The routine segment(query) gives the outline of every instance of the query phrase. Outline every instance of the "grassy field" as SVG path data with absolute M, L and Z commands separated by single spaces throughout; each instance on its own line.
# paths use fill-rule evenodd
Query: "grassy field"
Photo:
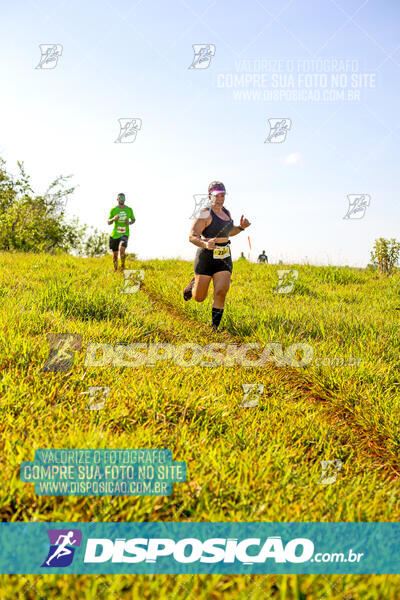
M 127 269 L 145 269 L 144 283 L 136 294 L 121 293 L 124 275 L 112 273 L 111 259 L 86 259 L 62 256 L 1 254 L 0 325 L 1 346 L 0 461 L 3 483 L 0 489 L 0 519 L 8 521 L 400 521 L 399 453 L 400 435 L 398 323 L 400 303 L 400 274 L 382 280 L 377 274 L 360 269 L 283 265 L 278 268 L 297 268 L 299 278 L 291 294 L 275 294 L 278 266 L 235 263 L 232 284 L 219 333 L 210 329 L 211 296 L 202 304 L 182 301 L 182 289 L 191 276 L 192 265 L 184 261 L 134 261 L 128 257 Z M 116 598 L 277 599 L 397 600 L 400 596 L 399 576 L 95 576 L 1 576 L 0 598 Z M 34 495 L 33 484 L 19 481 L 20 462 L 33 460 L 35 448 L 170 448 L 175 460 L 187 462 L 187 482 L 174 484 L 172 496 L 103 497 L 43 497 Z M 184 367 L 171 360 L 141 367 L 85 366 L 85 349 L 89 343 L 137 343 L 194 343 L 203 346 L 214 342 L 233 344 L 278 342 L 284 350 L 294 343 L 309 343 L 315 352 L 310 364 L 299 368 L 269 362 L 263 367 Z M 69 372 L 42 372 L 49 350 L 46 333 L 81 334 L 82 345 Z M 110 393 L 103 410 L 86 411 L 88 386 L 109 386 Z M 334 484 L 320 484 L 322 460 L 340 460 L 343 465 Z M 243 384 L 263 384 L 264 390 L 254 408 L 242 408 Z

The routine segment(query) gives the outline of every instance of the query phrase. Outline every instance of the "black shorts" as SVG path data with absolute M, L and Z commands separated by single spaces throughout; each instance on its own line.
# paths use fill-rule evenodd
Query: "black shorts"
M 120 245 L 126 248 L 128 244 L 128 236 L 124 235 L 118 238 L 114 238 L 110 237 L 109 242 L 109 248 L 113 251 L 118 251 Z
M 232 273 L 233 265 L 231 255 L 223 259 L 215 259 L 213 256 L 213 250 L 209 250 L 204 248 L 199 248 L 196 254 L 194 265 L 194 271 L 196 275 L 204 275 L 213 276 L 216 272 L 225 271 Z

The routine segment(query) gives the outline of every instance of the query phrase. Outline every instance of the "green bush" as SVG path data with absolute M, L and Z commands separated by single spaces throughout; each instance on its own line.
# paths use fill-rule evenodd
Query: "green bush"
M 70 176 L 59 176 L 50 185 L 44 195 L 36 195 L 30 186 L 30 177 L 26 174 L 23 163 L 17 162 L 19 171 L 17 178 L 7 172 L 5 160 L 0 159 L 0 251 L 13 251 L 54 253 L 58 251 L 67 252 L 74 252 L 81 255 L 94 256 L 106 254 L 106 247 L 107 235 L 96 230 L 91 234 L 87 235 L 87 226 L 80 224 L 77 218 L 67 220 L 65 213 L 66 202 L 75 189 L 67 186 Z
M 373 263 L 379 270 L 381 275 L 389 275 L 393 272 L 394 268 L 398 261 L 400 250 L 400 243 L 393 238 L 389 240 L 381 237 L 375 241 L 374 247 L 371 256 Z

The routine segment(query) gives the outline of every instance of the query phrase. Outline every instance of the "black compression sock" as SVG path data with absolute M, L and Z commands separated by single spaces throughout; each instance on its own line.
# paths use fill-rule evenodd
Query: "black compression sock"
M 224 310 L 225 309 L 215 308 L 213 306 L 212 311 L 212 326 L 216 329 L 217 329 L 220 323 Z

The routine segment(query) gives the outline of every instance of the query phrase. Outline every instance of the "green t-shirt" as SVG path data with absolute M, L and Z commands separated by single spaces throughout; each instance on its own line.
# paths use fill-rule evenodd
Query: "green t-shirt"
M 129 236 L 129 219 L 133 220 L 135 218 L 132 210 L 130 207 L 126 206 L 121 207 L 118 205 L 111 209 L 110 213 L 109 220 L 116 216 L 119 212 L 119 219 L 114 222 L 114 227 L 111 236 L 112 238 L 116 239 L 123 236 Z

